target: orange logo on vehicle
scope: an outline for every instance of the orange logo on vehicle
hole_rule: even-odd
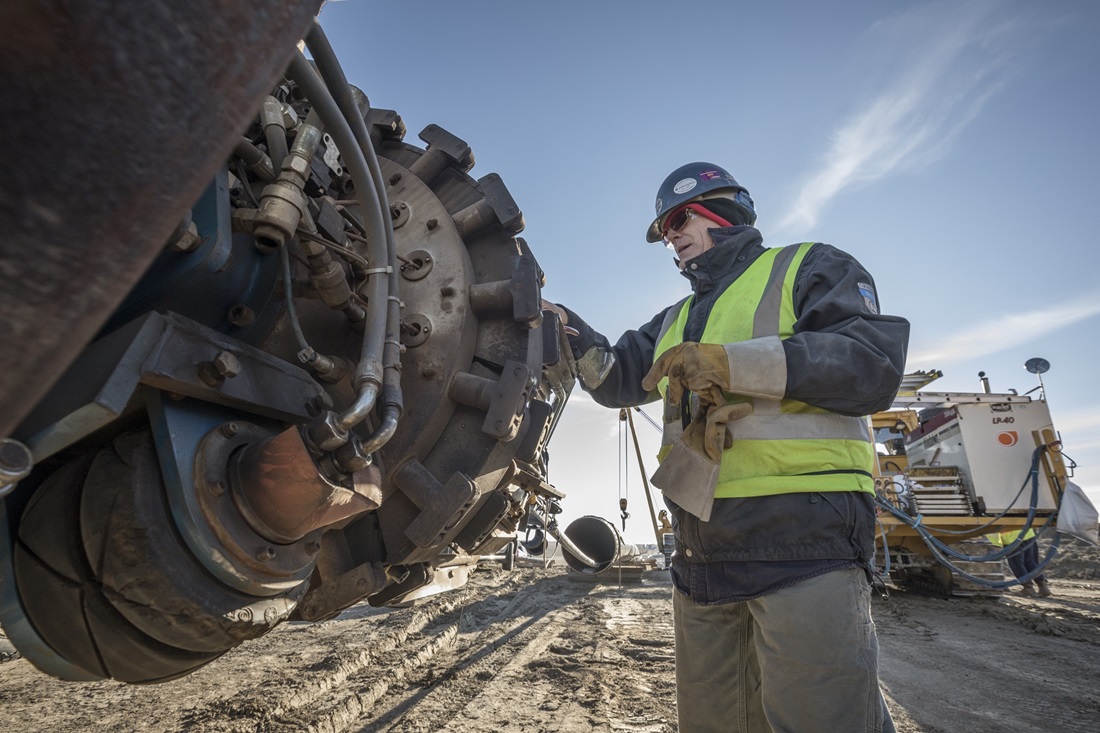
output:
[[[999,444],[1006,447],[1011,447],[1017,444],[1019,437],[1017,431],[1004,431],[997,434],[996,439]]]

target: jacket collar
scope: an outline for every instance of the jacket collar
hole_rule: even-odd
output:
[[[693,291],[697,293],[706,293],[720,283],[728,280],[744,271],[764,251],[762,235],[756,228],[745,224],[731,227],[710,229],[709,231],[715,244],[713,248],[690,260],[681,272],[692,284]]]

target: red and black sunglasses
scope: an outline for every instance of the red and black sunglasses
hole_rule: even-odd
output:
[[[687,203],[673,210],[666,219],[662,231],[662,238],[667,241],[669,231],[678,232],[685,226],[691,215],[701,216],[710,220],[721,226],[727,227],[732,226],[729,222],[717,216],[698,203]]]

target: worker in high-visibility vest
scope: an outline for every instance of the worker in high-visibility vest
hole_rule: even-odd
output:
[[[1035,531],[1029,528],[1025,534],[1023,540],[1016,550],[1005,558],[1014,576],[1019,580],[1036,570],[1039,566],[1038,548]],[[1032,596],[1048,597],[1052,595],[1048,580],[1042,572],[1027,580],[1021,580],[1022,591],[1025,595]],[[985,536],[995,547],[1003,547],[1011,545],[1020,535],[1020,530],[989,534]]]
[[[869,609],[874,540],[873,463],[876,457],[864,416],[889,407],[902,379],[909,329],[906,319],[880,314],[874,280],[853,257],[829,245],[806,243],[778,249],[765,249],[750,194],[725,169],[710,163],[690,163],[671,173],[660,187],[647,241],[666,241],[693,295],[663,310],[638,329],[626,332],[614,346],[569,308],[544,302],[566,324],[581,386],[602,406],[623,407],[664,400],[664,438],[653,483],[663,490],[673,521],[676,545],[672,566],[679,730],[684,733],[715,731],[894,731],[879,689],[877,640]]]

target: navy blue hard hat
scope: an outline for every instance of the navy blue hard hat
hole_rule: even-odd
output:
[[[756,220],[754,203],[748,191],[736,181],[732,175],[722,167],[706,162],[695,162],[679,167],[666,178],[658,190],[655,205],[655,217],[648,229],[646,238],[649,243],[662,240],[663,219],[667,214],[686,203],[716,199],[724,199],[733,203],[742,220],[733,224],[754,224]]]

